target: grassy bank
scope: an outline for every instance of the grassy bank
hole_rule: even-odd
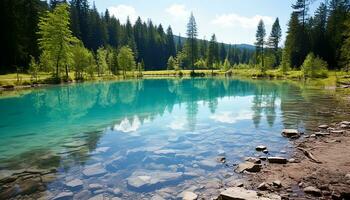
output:
[[[257,69],[235,69],[226,73],[220,70],[213,70],[215,76],[222,76],[229,75],[233,77],[260,78],[277,79],[302,80],[303,79],[303,75],[301,71],[290,71],[284,74],[279,70],[268,70],[264,73]],[[47,84],[52,83],[51,74],[47,73],[40,73],[37,79],[33,79],[30,74],[23,74],[10,73],[12,74],[0,75],[0,86],[4,87],[19,86],[28,86],[34,84]],[[350,82],[350,77],[349,73],[344,72],[340,71],[329,71],[327,77],[315,79],[314,80],[322,82],[326,85],[345,84]],[[143,77],[178,77],[180,76],[189,77],[191,73],[191,70],[183,70],[179,71],[171,70],[161,70],[157,71],[143,71]],[[117,80],[126,79],[122,76],[108,75],[98,76],[96,75],[92,77],[85,76],[85,81],[112,80]],[[203,75],[207,77],[212,76],[212,70],[196,70],[195,73]],[[127,72],[127,78],[135,78],[138,73]],[[69,76],[71,80],[74,80],[74,73],[70,73]]]

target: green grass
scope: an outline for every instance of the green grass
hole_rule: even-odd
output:
[[[276,69],[272,70],[268,70],[264,73],[257,69],[251,68],[240,68],[231,70],[233,76],[252,78],[284,79],[299,80],[303,79],[303,75],[301,71],[289,71],[284,75],[280,70]],[[31,75],[22,73],[18,75],[18,80],[16,73],[10,73],[12,74],[0,75],[0,86],[17,86],[30,85],[36,83],[42,84],[46,84],[50,83],[50,79],[52,75],[48,73],[40,73],[37,80],[32,79]],[[349,73],[342,72],[328,71],[328,77],[315,79],[315,80],[323,82],[327,85],[336,85],[336,83],[350,83],[350,77]],[[191,70],[181,70],[177,71],[173,70],[160,70],[156,71],[144,71],[143,74],[144,77],[177,77],[181,74],[186,77],[190,76]],[[85,81],[96,80],[116,80],[125,79],[122,75],[117,76],[113,75],[104,75],[99,77],[96,75],[92,77],[85,75]],[[212,70],[195,70],[196,73],[202,73],[206,76],[212,76]],[[126,78],[136,78],[138,72],[127,72]],[[214,70],[214,73],[218,76],[224,76],[226,72],[219,70]],[[74,72],[69,74],[71,80],[74,80]]]

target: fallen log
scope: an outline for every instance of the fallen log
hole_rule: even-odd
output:
[[[311,160],[311,161],[316,163],[321,164],[322,162],[316,159],[311,152],[309,152],[306,150],[302,148],[298,147],[297,148],[303,152],[305,156]]]

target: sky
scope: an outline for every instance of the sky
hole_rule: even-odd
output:
[[[266,29],[267,35],[270,35],[271,27],[277,17],[279,18],[283,36],[283,42],[286,34],[288,21],[292,10],[291,6],[296,0],[94,0],[89,0],[91,6],[94,2],[99,12],[104,12],[107,8],[110,13],[120,19],[121,23],[125,23],[127,17],[129,16],[133,23],[139,15],[145,21],[150,18],[154,24],[162,24],[165,30],[170,24],[174,34],[178,35],[185,36],[186,32],[186,26],[191,12],[193,12],[197,23],[198,33],[198,38],[204,38],[209,40],[212,34],[215,33],[218,41],[230,44],[254,44],[256,30],[259,20],[263,19]],[[311,6],[310,10],[311,14],[319,4],[319,0]]]

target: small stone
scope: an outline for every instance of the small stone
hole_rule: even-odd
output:
[[[71,192],[63,192],[59,193],[55,198],[54,196],[53,200],[61,200],[68,199],[73,197],[73,193]]]
[[[268,157],[267,160],[271,163],[282,164],[286,164],[287,163],[287,159],[282,157]]]
[[[198,195],[190,191],[184,191],[182,194],[182,199],[185,200],[197,200],[198,196]]]
[[[267,183],[264,182],[260,184],[258,184],[260,185],[256,188],[260,190],[264,190],[268,189],[268,187]]]
[[[114,195],[118,196],[121,195],[121,190],[118,188],[114,188],[116,189],[112,189],[114,190],[112,191]]]
[[[330,135],[330,133],[318,132],[317,132],[314,134],[318,137],[323,137],[329,135]]]
[[[83,186],[83,182],[79,179],[75,179],[66,183],[66,186],[72,189],[76,189],[81,187]]]
[[[218,158],[217,156],[217,160],[216,158],[217,162],[221,163],[225,163],[226,162],[226,158],[223,156],[219,156]]]
[[[89,184],[88,188],[89,186],[89,190],[94,190],[92,191],[101,189],[104,187],[100,184]]]
[[[323,125],[318,126],[318,128],[323,129],[327,129],[329,126],[325,124]]]
[[[346,125],[350,126],[350,121],[343,121],[340,123]]]
[[[219,199],[222,198],[220,199],[237,200],[243,200],[258,199],[258,196],[256,191],[251,190],[247,190],[243,188],[239,187],[230,187],[232,188],[227,188],[227,189],[221,192]]]
[[[285,154],[288,153],[284,150],[281,150],[280,152],[281,154]]]
[[[289,138],[294,137],[300,137],[300,134],[298,130],[294,129],[285,129],[283,130],[282,131],[282,135]]]
[[[262,151],[267,149],[267,147],[262,145],[260,145],[256,147],[256,151]]]
[[[251,162],[256,164],[260,164],[261,162],[261,160],[257,158],[251,157],[247,157],[246,156],[245,161]]]
[[[312,138],[316,138],[316,134],[311,134],[310,137]]]
[[[267,150],[263,150],[263,153],[268,154],[270,152]]]
[[[88,199],[89,200],[105,200],[104,195],[102,194],[98,194],[100,195],[97,195]]]
[[[267,159],[267,157],[263,156],[259,157],[260,160],[266,161]]]
[[[347,175],[346,173],[345,178],[350,180],[350,173],[348,174]]]
[[[290,163],[296,163],[296,159],[292,158],[287,161]]]
[[[239,164],[235,170],[236,172],[241,173],[245,171],[250,172],[259,172],[261,170],[262,166],[260,164],[256,164],[249,162],[245,162],[240,164]]]
[[[272,182],[273,186],[274,186],[279,188],[283,186],[282,185],[281,181],[277,180]]]
[[[345,130],[334,130],[330,132],[333,134],[341,134],[345,133]]]
[[[74,199],[78,200],[83,199],[87,199],[91,196],[91,192],[87,190],[84,190],[74,195]]]
[[[311,186],[307,186],[309,187],[304,188],[304,192],[308,194],[311,194],[317,196],[321,196],[322,192],[321,194],[321,190]]]

